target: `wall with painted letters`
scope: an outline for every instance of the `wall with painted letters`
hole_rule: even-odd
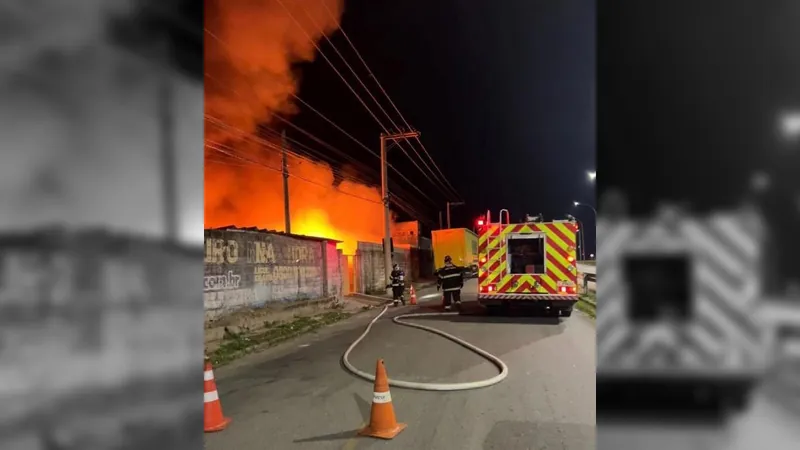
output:
[[[205,267],[203,283],[206,318],[213,318],[239,310],[293,304],[300,302],[341,295],[341,269],[334,242],[306,239],[273,233],[230,229],[232,230],[205,230]]]

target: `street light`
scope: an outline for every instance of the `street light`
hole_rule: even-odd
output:
[[[591,205],[575,201],[572,203],[577,207],[581,206],[589,208],[593,211],[595,215],[595,220],[597,216],[597,212],[596,209],[592,206]]]
[[[587,173],[590,181],[594,182],[596,179],[596,171],[590,171]]]
[[[779,118],[781,135],[786,139],[794,141],[800,139],[800,111],[791,111],[782,113]]]

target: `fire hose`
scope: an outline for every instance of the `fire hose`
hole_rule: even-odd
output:
[[[395,387],[427,391],[458,391],[478,389],[498,384],[508,376],[508,367],[502,360],[486,351],[462,339],[438,329],[415,323],[403,321],[402,318],[415,318],[441,316],[458,316],[459,312],[435,312],[433,313],[411,313],[398,315],[392,318],[393,322],[400,325],[416,328],[436,334],[456,343],[488,360],[499,369],[500,373],[492,378],[476,381],[457,383],[428,383],[389,379],[389,385]],[[363,333],[349,346],[342,356],[342,363],[349,372],[365,380],[375,382],[375,375],[359,370],[349,362],[349,356],[352,351],[368,334],[373,326],[390,308],[387,304],[378,315],[370,321]]]

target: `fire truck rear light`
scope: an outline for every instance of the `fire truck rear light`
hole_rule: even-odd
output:
[[[564,293],[568,292],[567,291],[567,287],[563,286],[561,288],[561,292]]]
[[[571,256],[569,256],[568,259],[569,262],[573,262],[574,260],[575,259]]]
[[[479,226],[483,226],[484,225],[484,221],[481,219],[480,218],[477,222],[478,227]]]
[[[480,262],[482,263],[480,264],[486,263],[486,257],[481,257]]]

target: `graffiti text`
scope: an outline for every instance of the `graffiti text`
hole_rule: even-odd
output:
[[[220,275],[204,276],[204,291],[215,291],[233,289],[238,289],[241,281],[241,276],[235,274],[230,270],[226,274]]]
[[[205,243],[205,263],[219,264],[226,263],[233,264],[237,262],[239,257],[239,249],[237,241],[233,240],[228,240],[208,238]]]
[[[283,281],[291,279],[295,280],[299,278],[303,280],[314,277],[318,277],[320,273],[320,269],[316,267],[270,266],[258,266],[254,268],[254,279],[255,283],[265,284]]]

